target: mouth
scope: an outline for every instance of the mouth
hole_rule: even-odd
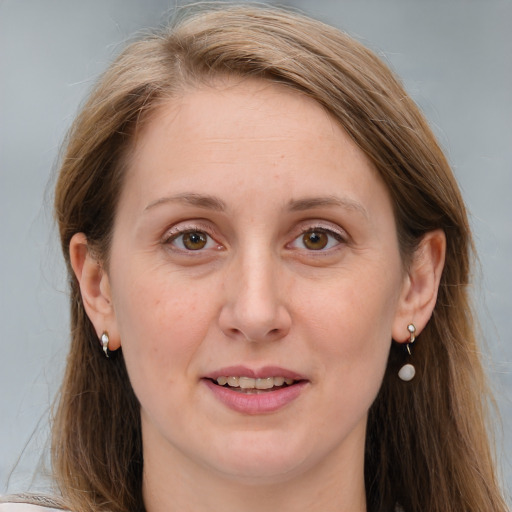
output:
[[[215,379],[209,379],[213,384],[237,392],[247,394],[262,394],[281,390],[299,383],[302,382],[302,379],[294,379],[282,376],[257,378],[246,376],[220,376]]]
[[[283,409],[307,392],[310,382],[304,375],[276,366],[268,366],[257,369],[252,369],[241,365],[223,368],[205,375],[201,380],[219,402],[238,413],[254,415],[273,413]]]

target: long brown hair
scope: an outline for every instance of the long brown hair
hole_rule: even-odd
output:
[[[78,285],[70,266],[68,251],[71,236],[81,231],[106,266],[116,206],[136,131],[163,102],[220,74],[259,77],[300,91],[326,108],[374,163],[388,187],[393,202],[402,258],[405,266],[425,232],[443,228],[447,239],[447,254],[436,307],[414,350],[417,377],[406,385],[395,376],[405,356],[399,345],[393,345],[381,390],[370,411],[367,432],[365,471],[368,511],[392,510],[398,502],[406,512],[437,512],[486,511],[505,512],[506,507],[497,484],[487,432],[487,388],[478,352],[468,291],[473,246],[464,204],[449,166],[423,116],[387,67],[370,51],[340,31],[296,13],[268,7],[215,5],[187,11],[167,30],[130,45],[105,73],[70,130],[56,191],[55,206],[63,250],[70,276],[71,300],[71,346],[53,429],[53,461],[56,478],[68,506],[75,511],[143,511],[142,490],[143,457],[140,430],[139,406],[131,388],[121,349],[109,360],[104,358],[95,332],[84,311]]]

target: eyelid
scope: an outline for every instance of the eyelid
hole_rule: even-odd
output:
[[[332,233],[334,237],[335,236],[344,241],[348,240],[349,236],[346,231],[336,224],[328,221],[314,219],[310,221],[304,221],[298,224],[295,237],[299,236],[309,231],[320,230],[328,233]]]

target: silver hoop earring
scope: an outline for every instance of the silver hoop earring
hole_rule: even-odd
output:
[[[103,350],[105,354],[106,358],[109,358],[109,352],[108,348],[109,342],[109,336],[107,332],[105,331],[104,331],[101,337],[101,339]]]
[[[403,365],[399,371],[398,375],[401,380],[406,382],[411,381],[414,377],[416,372],[415,368],[412,364],[408,363]],[[416,331],[416,327],[412,323],[407,326],[409,334],[409,339],[406,346],[407,351],[410,357],[411,355],[411,346],[414,342],[416,338],[415,335]]]

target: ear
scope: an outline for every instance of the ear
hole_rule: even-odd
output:
[[[444,265],[446,248],[446,238],[443,230],[436,230],[427,233],[423,238],[414,254],[409,268],[405,277],[397,311],[393,325],[393,339],[398,342],[407,342],[409,338],[407,327],[412,322],[416,328],[416,336],[422,331],[430,319],[436,303],[439,285]]]
[[[99,340],[103,332],[107,331],[109,336],[109,349],[113,351],[120,347],[120,342],[114,308],[112,302],[109,278],[101,263],[93,253],[88,244],[86,236],[82,233],[76,233],[71,239],[69,248],[71,265],[78,281],[85,310],[94,327]]]

